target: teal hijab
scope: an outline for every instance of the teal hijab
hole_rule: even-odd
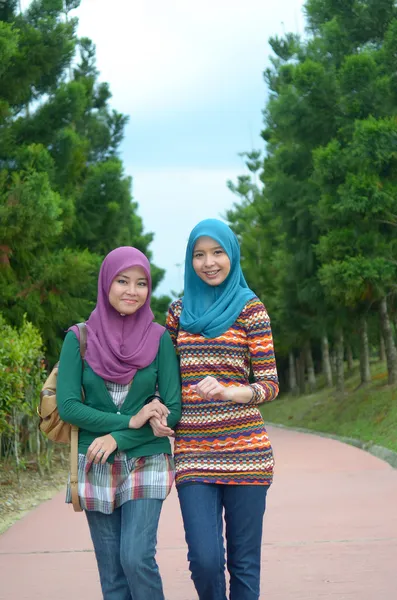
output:
[[[184,294],[182,301],[182,311],[180,319],[181,328],[191,333],[198,333],[207,338],[215,338],[227,331],[236,320],[246,303],[256,295],[248,286],[240,267],[240,247],[236,236],[226,224],[216,219],[207,219],[202,221],[192,230],[188,242],[185,261]],[[228,256],[231,264],[230,272],[224,282],[218,286],[212,286],[202,281],[193,269],[193,252],[198,239],[203,236],[207,236],[215,240],[224,249]]]

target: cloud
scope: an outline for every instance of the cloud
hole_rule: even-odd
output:
[[[80,21],[79,34],[90,36],[96,44],[98,63],[103,79],[110,82],[119,110],[131,110],[151,119],[155,110],[165,111],[207,106],[213,106],[217,99],[246,93],[254,72],[259,83],[269,52],[268,37],[283,30],[304,30],[301,9],[304,0],[280,0],[277,4],[259,0],[169,0],[112,0],[84,0],[76,13]]]

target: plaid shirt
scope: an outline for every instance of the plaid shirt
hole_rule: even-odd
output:
[[[78,467],[78,487],[81,506],[84,510],[97,511],[107,514],[111,514],[113,510],[129,500],[138,499],[165,499],[170,492],[174,479],[174,461],[172,456],[165,454],[160,454],[142,457],[135,457],[128,460],[124,452],[117,452],[113,463],[97,464],[88,461],[86,455],[79,454]],[[113,401],[118,408],[122,406],[130,386],[109,382],[105,382]],[[66,498],[66,503],[71,503],[71,490],[68,482]]]

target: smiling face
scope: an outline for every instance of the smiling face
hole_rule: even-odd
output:
[[[109,295],[109,302],[113,308],[123,315],[131,315],[141,308],[145,304],[149,291],[148,280],[143,267],[132,267],[124,270],[115,277],[110,288]]]
[[[230,272],[231,266],[229,258],[224,249],[220,246],[218,242],[208,236],[204,236],[199,238],[194,248],[193,255],[193,267],[197,275],[207,284],[213,286],[217,286],[224,282]]]

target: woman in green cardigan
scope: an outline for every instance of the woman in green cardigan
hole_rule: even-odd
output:
[[[99,275],[97,305],[87,321],[87,346],[84,365],[81,360],[77,326],[72,327],[65,337],[60,359],[57,384],[57,399],[60,418],[79,427],[78,487],[81,506],[85,510],[96,555],[104,600],[164,600],[161,579],[155,557],[158,522],[163,501],[169,493],[174,479],[174,465],[169,438],[180,417],[181,405],[179,369],[171,338],[164,328],[153,322],[153,314],[150,308],[151,281],[149,260],[138,250],[130,246],[114,249],[103,261]],[[71,493],[68,485],[67,502],[71,502]],[[81,385],[86,395],[83,403],[81,397]],[[159,399],[152,400],[158,389]]]

